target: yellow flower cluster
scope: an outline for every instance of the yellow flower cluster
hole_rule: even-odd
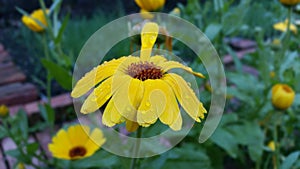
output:
[[[48,25],[46,19],[46,15],[45,17],[43,10],[41,9],[39,9],[34,11],[28,16],[24,15],[22,18],[22,22],[30,29],[35,32],[41,32],[45,30],[45,29]],[[46,13],[50,12],[47,9]]]
[[[273,25],[273,27],[274,29],[282,32],[286,32],[288,28],[288,22],[287,18],[284,22],[280,22]],[[293,33],[297,34],[297,28],[294,24],[290,24],[290,29]]]

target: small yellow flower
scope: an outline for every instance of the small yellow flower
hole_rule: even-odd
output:
[[[16,167],[16,169],[26,169],[24,163],[18,163]]]
[[[267,146],[271,149],[269,150],[272,150],[274,152],[276,147],[275,144],[275,142],[274,141],[270,141]]]
[[[273,78],[276,76],[276,73],[273,71],[270,72],[270,77]]]
[[[273,25],[273,27],[274,29],[282,32],[286,32],[288,27],[288,22],[287,18],[284,22],[280,22]],[[293,24],[291,24],[290,26],[290,30],[294,33],[297,34],[297,27]]]
[[[276,46],[280,46],[281,44],[281,40],[276,38],[276,40],[275,38],[272,42],[272,44]]]
[[[24,15],[22,18],[22,22],[30,29],[35,32],[40,32],[44,31],[44,30],[48,25],[46,20],[46,16],[44,14],[42,9],[39,9],[34,11],[28,16]],[[45,12],[48,13],[48,10]]]
[[[135,2],[140,8],[150,12],[154,12],[159,10],[160,9],[164,6],[166,0],[135,0]]]
[[[0,116],[3,117],[7,116],[9,112],[9,110],[7,106],[5,105],[0,105]]]
[[[52,139],[52,143],[49,144],[48,147],[53,156],[54,157],[68,160],[72,160],[84,158],[88,157],[92,155],[104,144],[106,140],[103,135],[102,131],[100,129],[96,128],[91,132],[89,127],[88,126],[80,125],[75,125],[70,127],[69,127],[67,131],[63,129],[59,130],[57,134]]]
[[[292,88],[285,84],[277,84],[272,87],[272,102],[273,106],[279,109],[284,109],[282,110],[289,108],[292,104],[294,100],[295,96],[295,93]]]
[[[206,110],[186,81],[179,74],[168,72],[172,69],[178,68],[186,71],[199,77],[205,77],[200,73],[195,72],[189,67],[185,66],[178,62],[173,61],[169,61],[161,55],[151,56],[151,52],[158,35],[159,27],[156,23],[148,22],[143,27],[141,35],[141,48],[140,57],[134,56],[122,57],[118,59],[107,62],[95,68],[78,81],[71,94],[74,98],[80,97],[86,93],[95,86],[97,86],[85,101],[81,108],[81,112],[85,114],[96,111],[108,101],[108,103],[103,113],[102,122],[106,126],[111,127],[119,123],[126,121],[128,130],[133,131],[139,126],[147,127],[159,120],[174,130],[180,130],[182,125],[182,119],[178,104],[180,104],[183,108],[195,121],[200,122],[204,117]]]
[[[284,5],[292,6],[297,4],[300,3],[300,0],[280,0],[280,2]]]
[[[181,12],[179,8],[177,7],[175,8],[169,13],[175,15],[176,16],[180,16]]]

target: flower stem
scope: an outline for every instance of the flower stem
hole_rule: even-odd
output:
[[[47,99],[48,104],[51,106],[51,82],[52,78],[49,71],[46,68],[47,74],[47,83],[46,87]],[[46,35],[47,34],[43,33],[43,42],[44,50],[44,54],[47,60],[50,60],[50,58],[47,42]]]
[[[279,147],[280,149],[278,139],[277,128],[277,124],[274,124],[274,131],[273,131],[275,146],[275,156],[274,169],[278,169],[280,163],[279,162],[279,156],[280,154]]]
[[[142,129],[143,128],[139,127],[136,134],[136,142],[134,148],[134,156],[131,161],[130,169],[137,169],[139,168],[138,163],[138,156],[140,148],[141,141],[140,137],[141,139],[142,133]]]

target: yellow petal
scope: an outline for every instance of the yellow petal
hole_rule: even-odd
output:
[[[171,93],[170,89],[171,90],[169,85],[162,80],[158,79],[152,80],[153,79],[149,79],[145,81],[144,82],[144,95],[140,105],[138,109],[137,118],[137,122],[140,124],[152,124],[159,118],[165,110],[170,108],[167,106],[177,106],[177,104],[173,105],[168,105],[166,104],[172,101],[168,101],[171,99],[169,94]]]
[[[154,63],[156,65],[160,64],[167,61],[167,59],[162,56],[158,55],[157,55],[150,57],[150,62]]]
[[[88,126],[82,125],[75,125],[68,128],[68,134],[70,142],[71,142],[73,147],[79,146],[83,146],[85,145],[87,141],[89,136],[88,136],[90,132],[90,128]]]
[[[182,124],[182,118],[180,113],[181,112],[175,114],[174,122],[170,125],[170,128],[174,130],[174,131],[178,131],[181,130]]]
[[[122,116],[121,115],[116,108],[113,99],[111,99],[107,105],[104,111],[102,118],[102,123],[107,126],[109,127],[113,127],[116,124],[120,123],[121,121]]]
[[[141,33],[141,42],[142,46],[141,48],[141,52],[140,56],[143,61],[145,61],[149,60],[151,55],[151,51],[154,45],[158,35],[159,30],[159,26],[155,23],[153,22],[149,22],[144,25],[144,26]]]
[[[193,91],[189,86],[185,80],[180,76],[176,74],[172,73],[168,74],[166,74],[163,79],[164,80],[171,86],[177,98],[177,99],[184,109],[192,118],[198,122],[200,122],[200,118],[203,118],[206,111],[201,102],[200,103],[197,97]]]
[[[146,9],[146,8],[143,3],[143,0],[135,0],[135,2],[140,8],[145,9]]]
[[[122,63],[126,58],[127,57],[123,57],[118,59],[109,61],[110,62],[106,62],[98,66],[91,71],[85,74],[85,76],[79,80],[73,89],[71,95],[73,98],[77,98],[83,95],[96,85],[105,79],[113,75],[118,67],[120,63]]]
[[[184,70],[196,76],[201,78],[205,78],[206,77],[202,74],[197,72],[193,72],[193,70],[189,67],[185,66],[182,64],[178,62],[172,61],[168,61],[166,62],[162,62],[159,64],[157,65],[163,68],[162,69],[166,72],[170,70],[175,68],[179,68]]]
[[[136,115],[137,109],[142,99],[144,90],[143,83],[143,82],[137,79],[135,79],[129,76],[125,76],[127,77],[126,79],[128,80],[124,80],[122,85],[114,95],[112,99],[113,99],[118,112],[120,112],[121,115],[127,119],[132,121],[136,121]]]
[[[139,124],[135,122],[128,120],[126,120],[126,129],[128,132],[132,132],[136,131],[139,127]]]
[[[99,85],[88,97],[83,104],[81,109],[81,113],[85,114],[89,113],[94,112],[100,108],[112,95],[112,91],[111,87],[112,83],[112,77],[110,77]]]
[[[175,94],[174,93],[171,87],[172,86],[168,86],[168,88],[165,88],[166,98],[166,108],[159,118],[161,122],[165,124],[170,126],[172,124],[176,121],[179,113],[180,116],[180,112],[178,104],[176,100]]]
[[[86,157],[90,156],[96,152],[94,151],[96,151],[105,143],[106,139],[105,139],[101,130],[97,128],[95,128],[91,134],[89,138],[84,147],[87,149],[87,154],[85,155]]]

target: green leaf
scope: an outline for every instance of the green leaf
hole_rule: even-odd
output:
[[[222,148],[233,158],[237,158],[237,155],[239,151],[238,148],[238,144],[235,137],[227,130],[222,128],[218,128],[214,133],[211,138],[210,138],[212,142],[213,142],[217,145]]]
[[[169,158],[165,163],[165,165],[161,168],[166,169],[174,168],[178,169],[195,168],[203,168],[207,169],[211,168],[211,164],[210,160],[205,151],[206,150],[200,149],[192,145],[187,145],[187,144],[183,147],[179,148],[175,148],[170,151],[168,155],[170,157]]]
[[[0,126],[0,139],[5,138],[7,135],[6,129],[2,126]]]
[[[225,48],[228,53],[230,54],[233,59],[235,66],[236,70],[239,72],[243,72],[243,67],[242,63],[235,52],[229,47],[227,45]]]
[[[27,140],[28,138],[28,121],[27,114],[24,110],[20,109],[17,114],[18,121],[19,125],[18,123],[19,130],[21,131],[21,134],[24,140]]]
[[[95,167],[99,168],[103,167],[110,168],[115,165],[118,161],[117,157],[114,155],[108,153],[105,151],[102,150],[98,151],[92,156],[91,157],[80,160],[74,161],[72,162],[72,166],[73,166],[80,169],[84,168],[88,168]]]
[[[60,27],[58,34],[56,37],[54,42],[55,42],[56,45],[58,43],[61,42],[63,35],[64,30],[65,30],[70,17],[70,13],[68,13],[64,18],[64,19],[61,26]]]
[[[40,104],[38,105],[41,115],[48,124],[48,125],[53,126],[54,126],[55,116],[55,112],[53,108],[48,104]]]
[[[41,61],[44,67],[49,71],[51,75],[63,88],[67,90],[71,90],[72,88],[72,77],[69,72],[62,67],[55,63],[46,59],[42,59]]]
[[[281,164],[280,169],[291,169],[293,165],[297,160],[299,158],[300,152],[298,151],[292,153],[284,160],[285,161]]]
[[[210,40],[214,40],[218,35],[220,32],[222,28],[222,25],[216,23],[212,23],[210,24],[209,24],[205,30],[205,34]]]
[[[39,146],[39,144],[37,143],[31,143],[26,146],[26,150],[28,154],[28,155],[32,155],[38,150]]]

